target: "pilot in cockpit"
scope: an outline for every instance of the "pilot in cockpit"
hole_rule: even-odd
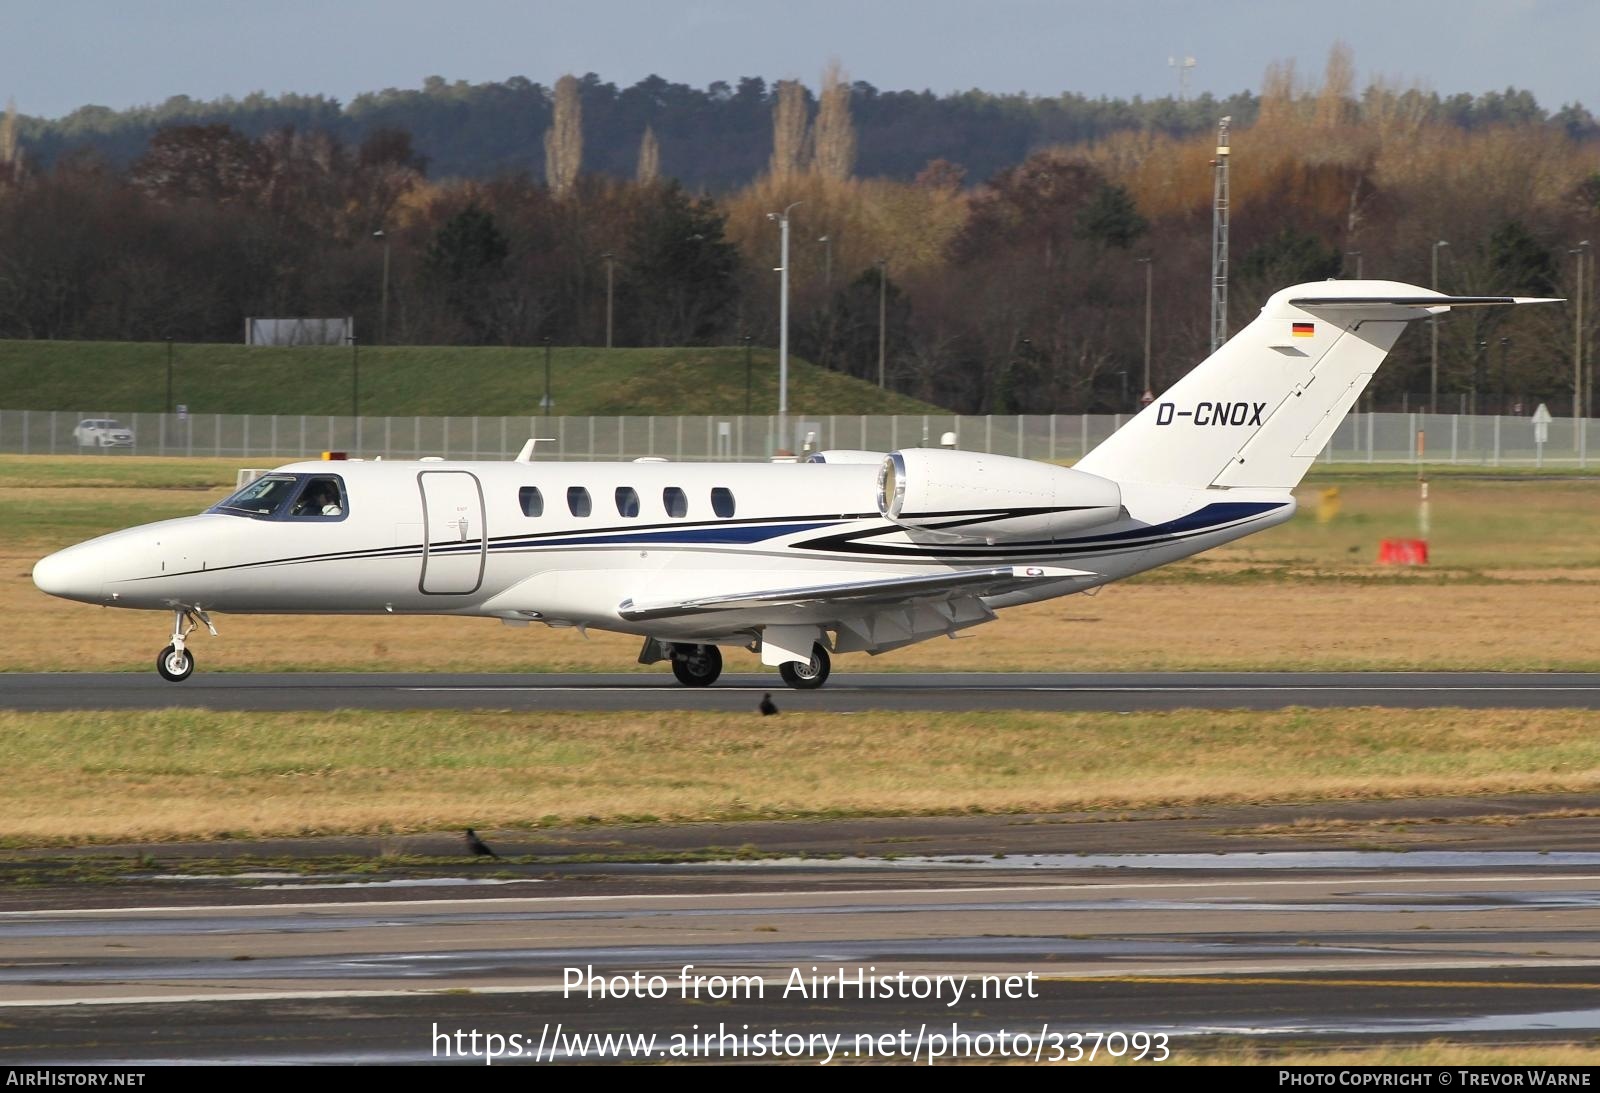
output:
[[[292,515],[301,516],[340,516],[342,512],[338,488],[333,481],[326,479],[315,479],[306,489],[294,509]]]

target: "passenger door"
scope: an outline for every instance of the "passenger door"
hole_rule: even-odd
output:
[[[464,471],[422,471],[418,476],[424,519],[423,551],[420,587],[422,593],[458,595],[474,593],[481,586],[486,554],[487,534],[484,503],[480,484],[475,475]]]

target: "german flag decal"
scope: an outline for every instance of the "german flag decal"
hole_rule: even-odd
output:
[[[1294,322],[1292,325],[1292,335],[1295,337],[1315,337],[1315,324],[1312,322]]]

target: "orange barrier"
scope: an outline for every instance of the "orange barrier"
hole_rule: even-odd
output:
[[[1423,539],[1385,539],[1381,541],[1377,562],[1381,565],[1425,565],[1429,563],[1428,541]]]

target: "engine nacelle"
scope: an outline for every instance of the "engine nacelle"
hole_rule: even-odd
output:
[[[805,458],[803,462],[811,464],[859,465],[864,464],[879,464],[885,457],[885,453],[881,451],[876,452],[863,450],[831,449],[813,452]]]
[[[1122,512],[1120,488],[1115,482],[1089,473],[1020,458],[941,449],[904,449],[890,453],[881,464],[878,481],[879,513],[922,539],[949,542],[980,542],[1049,540],[1115,520]]]

